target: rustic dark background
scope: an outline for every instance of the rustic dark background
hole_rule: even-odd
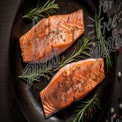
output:
[[[9,52],[8,54],[9,48],[9,42],[10,34],[12,26],[19,4],[21,0],[1,0],[0,3],[0,122],[27,122],[27,121],[23,115],[15,99],[14,91],[13,90],[11,86],[11,79],[9,65]],[[113,93],[111,97],[110,103],[106,109],[106,113],[102,116],[105,116],[105,119],[109,119],[110,117],[110,107],[112,106],[114,107],[116,112],[118,112],[118,105],[121,101],[122,103],[121,97],[122,99],[122,79],[118,80],[117,76],[117,72],[116,74],[116,81],[114,86]],[[122,73],[122,48],[118,56],[117,57],[117,68],[116,72],[121,71]],[[118,28],[122,28],[122,22],[121,20],[121,24],[119,24]],[[118,0],[116,1],[119,6],[121,0]],[[112,12],[111,12],[108,14],[112,14]],[[104,122],[104,120],[102,121]]]
[[[13,90],[11,87],[11,79],[9,65],[9,42],[10,34],[13,22],[18,8],[19,4],[21,0],[1,0],[0,3],[0,122],[26,122],[21,112],[15,100],[15,98]]]

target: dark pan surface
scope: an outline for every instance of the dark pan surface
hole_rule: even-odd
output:
[[[45,119],[43,113],[40,100],[39,97],[39,93],[42,89],[48,85],[49,81],[43,80],[45,79],[40,79],[40,83],[35,82],[33,86],[29,89],[28,88],[26,82],[25,82],[17,77],[23,72],[24,67],[27,65],[23,64],[21,57],[21,54],[18,41],[20,37],[32,27],[32,23],[28,21],[26,21],[22,19],[22,15],[26,12],[28,5],[36,5],[38,2],[38,0],[27,0],[29,1],[22,0],[18,11],[14,22],[11,34],[10,43],[10,50],[11,66],[11,70],[13,74],[13,81],[16,94],[17,98],[17,100],[23,112],[27,119],[31,122],[68,122],[73,119],[74,115],[75,117],[75,113],[74,111],[76,108],[80,103],[80,101],[74,103],[70,106],[58,112],[48,119]],[[81,8],[84,10],[85,26],[85,32],[82,37],[84,37],[88,35],[89,34],[87,33],[91,31],[91,28],[87,28],[87,24],[91,23],[90,22],[88,18],[88,16],[89,16],[93,17],[97,8],[98,4],[96,1],[82,0],[70,0],[70,3],[69,0],[56,0],[56,1],[59,5],[60,9],[58,10],[57,14],[63,14],[72,12],[77,10]],[[104,81],[96,88],[86,97],[83,99],[90,98],[93,94],[98,93],[99,97],[101,101],[101,106],[102,110],[95,110],[97,111],[93,113],[93,116],[91,120],[86,120],[86,121],[94,122],[98,120],[100,121],[100,117],[103,112],[104,108],[106,107],[107,101],[110,95],[114,81],[115,70],[115,66],[113,64],[113,67],[109,73],[106,73],[106,77]],[[68,55],[72,52],[72,47],[75,46],[76,44],[76,43],[63,54],[61,55]],[[46,1],[42,0],[41,2],[43,3]],[[114,61],[115,59],[114,54],[111,55],[114,57]]]

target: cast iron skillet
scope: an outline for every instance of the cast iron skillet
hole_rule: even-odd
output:
[[[45,119],[41,105],[40,99],[39,96],[39,92],[47,85],[49,81],[43,80],[41,78],[39,83],[35,82],[33,86],[32,86],[29,90],[25,81],[18,78],[18,77],[22,72],[24,68],[27,65],[22,62],[21,54],[19,46],[19,38],[25,33],[32,27],[32,22],[27,20],[23,20],[22,17],[26,11],[28,7],[28,5],[33,6],[31,5],[35,6],[38,2],[38,0],[22,0],[19,7],[13,26],[11,33],[10,42],[10,60],[11,70],[13,78],[13,84],[15,91],[17,100],[20,106],[20,107],[24,114],[27,119],[31,122],[68,122],[73,119],[76,115],[74,111],[76,108],[80,103],[80,100],[79,102],[75,102],[70,106],[58,112],[48,119]],[[92,0],[56,0],[56,1],[59,5],[60,9],[57,12],[57,14],[63,14],[72,12],[82,8],[84,12],[85,24],[85,33],[81,36],[84,37],[88,35],[89,34],[87,33],[91,31],[91,28],[87,28],[87,24],[91,23],[87,16],[93,17],[95,15],[95,11],[97,11],[98,1]],[[91,121],[89,122],[102,121],[101,116],[105,107],[106,107],[107,101],[109,97],[114,83],[115,66],[113,63],[113,67],[109,73],[106,73],[106,77],[104,81],[97,87],[87,96],[83,99],[91,98],[96,92],[101,101],[101,110],[99,109],[95,109],[97,110],[91,113],[93,113],[93,117],[89,120],[83,120],[86,122]],[[63,54],[62,55],[68,54],[72,53],[71,52],[72,47],[76,45],[76,43],[71,47]],[[41,0],[42,5],[45,1],[46,0]],[[115,61],[115,57],[113,61],[114,62]],[[112,56],[114,57],[113,53]]]

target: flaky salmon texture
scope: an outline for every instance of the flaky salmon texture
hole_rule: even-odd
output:
[[[75,101],[77,101],[81,99],[87,95],[90,92],[105,78],[104,69],[104,62],[103,58],[95,59],[91,59],[93,58],[89,59],[88,59],[72,63],[67,65],[60,69],[57,73],[52,79],[51,81],[46,88],[45,88],[40,92],[40,96],[44,112],[45,117],[47,118],[49,117],[56,112],[70,105]]]
[[[84,32],[84,25],[83,14],[83,10],[81,9],[77,11],[69,14],[61,15],[54,15],[43,19],[39,22],[29,31],[21,37],[20,38],[19,40],[21,51],[23,62],[30,63],[28,62],[39,61],[45,61],[49,59],[53,54],[57,55],[63,52],[73,44]]]

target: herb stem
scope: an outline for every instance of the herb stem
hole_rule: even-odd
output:
[[[39,6],[39,2],[35,8],[32,8],[28,11],[26,13],[23,17],[23,18],[27,18],[32,20],[35,19],[37,20],[41,18],[45,17],[45,15],[48,15],[49,16],[55,13],[57,9],[58,11],[59,7],[58,4],[55,4],[55,0],[51,1],[52,0],[48,0],[43,6]]]
[[[106,63],[107,71],[110,71],[110,69],[112,66],[112,60],[108,50],[106,46],[107,42],[106,44],[105,34],[104,36],[103,34],[100,27],[101,26],[98,19],[97,15],[95,15],[95,27],[96,37],[99,42],[101,50],[99,51],[101,51],[103,56],[105,56],[106,60]]]
[[[79,42],[76,47],[72,54],[71,54],[66,60],[63,56],[61,61],[60,61],[58,66],[53,70],[52,69],[49,65],[48,63],[47,66],[48,67],[43,66],[37,69],[38,70],[32,70],[30,73],[29,69],[23,71],[23,73],[18,77],[25,80],[26,80],[28,84],[31,84],[35,81],[39,81],[39,80],[41,77],[48,78],[49,75],[53,75],[55,71],[56,72],[57,71],[64,66],[74,61],[76,61],[84,57],[80,55],[83,55],[81,54],[88,56],[90,56],[90,54],[86,52],[90,50],[90,47],[92,43],[90,38],[86,38],[83,40],[79,40]],[[78,49],[79,44],[80,46]],[[82,44],[79,43],[83,42],[82,43]]]
[[[88,114],[89,119],[92,115],[90,111],[91,107],[92,109],[96,109],[95,108],[96,105],[99,109],[100,108],[99,105],[100,105],[100,101],[97,96],[97,94],[95,94],[91,99],[84,102],[82,100],[82,103],[79,110],[76,111],[78,112],[76,116],[72,121],[73,122],[79,122],[83,121],[85,112],[87,112]]]
[[[60,62],[59,65],[54,71],[57,71],[58,70],[67,64],[72,63],[70,62],[76,61],[79,57],[79,59],[84,57],[80,55],[82,55],[83,54],[90,57],[91,55],[85,51],[88,50],[86,51],[90,50],[89,46],[90,47],[92,43],[91,40],[91,38],[85,38],[82,44],[80,44],[79,44],[81,40],[79,42],[77,46],[78,47],[80,45],[82,46],[79,48],[76,48],[71,55],[72,56],[69,56],[64,62],[64,58],[63,61]]]

